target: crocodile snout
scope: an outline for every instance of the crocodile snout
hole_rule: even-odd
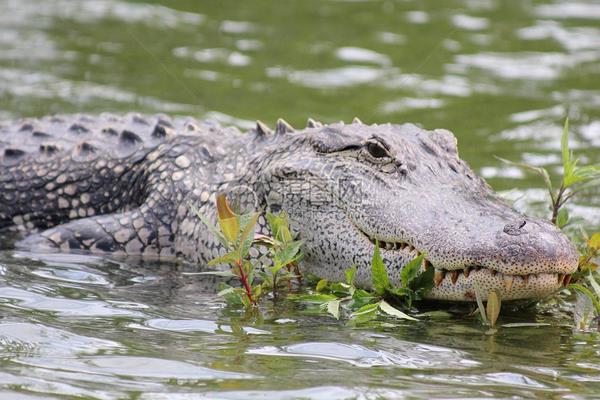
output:
[[[488,224],[488,235],[480,235],[477,240],[471,237],[461,253],[461,250],[449,257],[447,253],[445,259],[453,260],[449,263],[437,262],[435,253],[429,254],[436,269],[435,287],[427,296],[438,299],[454,299],[462,297],[466,300],[473,300],[476,289],[485,298],[490,291],[494,291],[504,299],[541,298],[568,284],[571,275],[577,268],[579,255],[576,248],[559,229],[546,221],[528,218],[505,224],[498,223],[493,230],[494,223]]]
[[[515,224],[509,224],[505,226],[501,233],[496,236],[494,243],[496,256],[491,258],[493,264],[489,266],[501,271],[516,274],[539,273],[571,273],[576,270],[578,262],[578,253],[575,247],[561,231],[552,224],[542,220],[528,219]]]
[[[516,236],[527,232],[524,228],[527,222],[526,220],[519,220],[519,221],[512,223],[506,224],[503,229],[503,232],[509,235],[511,235]]]

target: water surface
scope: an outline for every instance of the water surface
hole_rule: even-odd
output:
[[[559,141],[564,116],[571,116],[573,148],[586,164],[600,161],[600,4],[590,1],[352,1],[232,1],[0,0],[0,118],[81,112],[160,112],[215,119],[247,129],[257,118],[272,124],[280,116],[299,127],[310,117],[327,122],[360,118],[365,122],[416,122],[427,128],[448,128],[458,136],[461,156],[520,209],[544,216],[544,191],[538,178],[498,162],[493,155],[546,167],[554,174],[560,172]],[[475,319],[459,315],[414,323],[387,319],[368,326],[349,326],[296,303],[265,303],[262,318],[246,316],[225,306],[211,289],[215,282],[183,274],[194,267],[148,260],[123,260],[77,255],[46,255],[0,251],[0,398],[180,399],[311,398],[342,399],[484,397],[582,398],[600,393],[600,335],[592,332],[573,332],[570,307],[554,305],[503,313],[500,323],[538,323],[533,326],[502,328],[492,337]],[[589,229],[600,229],[600,194],[591,192],[569,209]]]

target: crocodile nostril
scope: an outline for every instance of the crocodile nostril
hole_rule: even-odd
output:
[[[504,233],[515,236],[521,234],[526,233],[526,230],[522,228],[524,228],[526,224],[526,220],[522,220],[512,223],[508,224],[504,226],[503,231]]]

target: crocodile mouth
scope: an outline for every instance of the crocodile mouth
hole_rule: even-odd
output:
[[[461,268],[449,269],[436,267],[430,260],[424,258],[421,267],[423,271],[434,267],[434,286],[426,298],[445,300],[457,300],[472,301],[476,299],[475,290],[479,291],[484,300],[490,291],[496,291],[502,298],[507,300],[544,297],[569,284],[571,280],[571,274],[551,272],[540,272],[528,274],[507,274],[489,267],[480,265],[466,265]],[[411,244],[403,241],[385,241],[374,237],[359,229],[359,230],[373,246],[378,245],[384,255],[403,255],[411,259],[421,255],[421,251]]]

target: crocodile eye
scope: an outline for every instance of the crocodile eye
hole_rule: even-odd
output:
[[[368,142],[366,146],[366,148],[370,155],[375,158],[381,158],[389,156],[389,154],[386,148],[378,142]]]

